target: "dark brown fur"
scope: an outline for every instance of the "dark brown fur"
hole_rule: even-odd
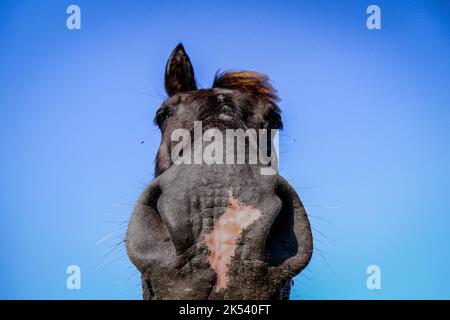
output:
[[[155,122],[161,130],[162,134],[161,144],[156,159],[155,175],[158,176],[172,165],[170,154],[171,148],[170,138],[173,130],[181,128],[192,130],[194,121],[202,121],[205,129],[209,128],[228,129],[245,129],[249,128],[258,129],[282,129],[281,111],[276,102],[280,100],[275,89],[271,85],[267,76],[261,73],[250,71],[232,71],[218,74],[215,78],[212,89],[206,89],[190,91],[181,91],[168,98],[158,110],[155,117]],[[229,120],[221,119],[220,115],[225,113],[229,116]],[[191,65],[187,57],[182,60]],[[168,92],[173,92],[174,89],[169,87]]]

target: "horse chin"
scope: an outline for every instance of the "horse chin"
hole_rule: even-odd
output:
[[[244,166],[220,166],[174,166],[153,181],[142,194],[133,213],[127,233],[127,251],[131,260],[142,274],[144,298],[149,299],[280,299],[288,296],[292,278],[306,266],[311,256],[312,248],[311,230],[303,206],[293,188],[281,176],[260,176],[258,167]]]

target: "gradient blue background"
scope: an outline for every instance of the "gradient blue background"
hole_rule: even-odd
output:
[[[154,113],[164,98],[163,73],[166,59],[176,44],[182,41],[191,57],[200,86],[209,87],[217,69],[252,69],[269,74],[281,95],[285,126],[281,144],[281,171],[299,191],[311,217],[316,247],[311,264],[297,280],[291,298],[311,299],[450,298],[450,234],[450,89],[450,5],[445,1],[178,1],[30,1],[1,0],[0,8],[0,298],[63,299],[96,298],[140,299],[139,277],[127,258],[121,242],[133,205],[145,185],[152,179],[154,158],[159,141],[159,132],[152,123]],[[82,30],[70,32],[66,27],[66,7],[74,2],[82,9]],[[372,32],[366,28],[366,7],[374,2],[382,9],[382,30]],[[82,272],[82,290],[66,290],[66,267],[71,264],[80,265]],[[366,267],[372,264],[380,265],[382,273],[382,289],[370,291],[366,286]]]

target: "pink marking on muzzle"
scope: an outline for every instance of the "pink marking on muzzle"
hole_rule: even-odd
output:
[[[217,275],[216,287],[216,291],[227,287],[229,280],[228,271],[236,249],[236,241],[245,228],[249,226],[254,222],[261,217],[261,212],[252,206],[248,206],[234,198],[231,189],[229,192],[228,207],[220,217],[214,228],[206,237],[206,243],[210,251],[209,262]]]

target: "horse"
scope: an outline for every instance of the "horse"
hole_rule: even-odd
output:
[[[172,52],[166,64],[164,84],[168,97],[157,110],[154,122],[161,130],[161,140],[155,163],[155,177],[145,189],[138,200],[130,219],[125,240],[128,257],[141,274],[144,299],[213,299],[266,300],[289,299],[292,281],[309,263],[313,250],[311,227],[304,207],[296,191],[278,172],[274,136],[266,133],[283,129],[278,94],[265,74],[252,71],[232,71],[217,73],[211,88],[201,89],[197,87],[193,66],[181,42]],[[225,143],[222,136],[233,138]],[[267,157],[258,157],[263,150]]]

